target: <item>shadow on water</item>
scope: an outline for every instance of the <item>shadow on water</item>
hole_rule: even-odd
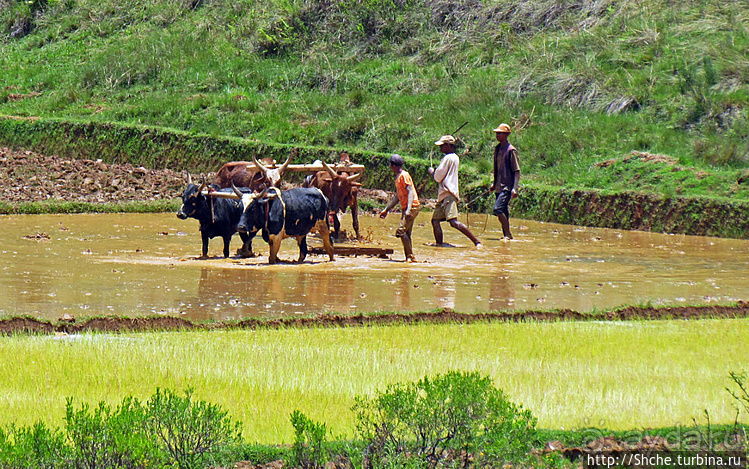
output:
[[[434,247],[428,213],[422,213],[414,229],[414,249],[419,263],[404,263],[401,242],[393,236],[399,220],[396,214],[383,221],[373,216],[361,216],[362,231],[372,240],[364,246],[394,248],[390,260],[370,257],[340,257],[329,263],[326,256],[309,256],[303,264],[267,264],[268,246],[257,237],[253,246],[260,256],[252,259],[214,257],[199,261],[200,241],[195,220],[182,221],[170,214],[44,215],[3,217],[0,235],[0,315],[27,315],[54,320],[67,313],[75,316],[120,315],[124,316],[177,315],[192,320],[290,317],[320,313],[356,314],[381,311],[421,311],[446,307],[461,312],[567,308],[583,312],[612,308],[626,304],[677,305],[735,301],[749,299],[749,241],[588,228],[513,220],[514,241],[502,241],[498,221],[483,215],[460,216],[481,238],[485,247],[477,251],[466,237],[444,224],[445,241],[454,247]],[[298,251],[294,240],[285,240],[280,255],[284,259],[296,259]],[[210,243],[209,256],[219,256],[222,242],[217,238]],[[320,246],[320,240],[310,236],[309,245]],[[239,238],[234,238],[232,252],[239,246]]]

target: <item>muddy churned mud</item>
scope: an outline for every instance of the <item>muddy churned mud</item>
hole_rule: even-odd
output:
[[[433,312],[411,313],[396,313],[384,315],[347,315],[323,314],[312,317],[279,319],[250,319],[239,321],[201,323],[170,316],[128,318],[120,317],[98,317],[79,320],[67,314],[54,322],[26,317],[13,317],[0,320],[0,335],[25,334],[67,334],[87,332],[131,332],[242,329],[314,328],[321,327],[358,327],[390,325],[445,324],[460,324],[502,322],[609,321],[648,320],[690,320],[708,318],[749,318],[749,302],[740,301],[736,305],[724,306],[713,305],[707,306],[661,308],[645,307],[629,307],[599,314],[585,314],[571,310],[549,311],[531,311],[512,313],[487,313],[473,314],[456,312],[448,308]]]

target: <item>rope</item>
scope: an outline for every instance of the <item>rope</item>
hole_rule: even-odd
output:
[[[470,230],[469,213],[469,205],[471,204],[480,198],[490,193],[490,190],[487,189],[486,191],[480,194],[470,201],[465,203],[466,223],[467,226]],[[483,234],[487,228],[489,215],[487,211],[485,223],[482,230],[482,232],[475,236],[479,236]]]
[[[211,211],[212,223],[215,223],[214,202],[214,197],[212,197],[211,198],[210,193],[214,191],[213,188],[209,188],[209,193],[210,207]]]
[[[473,203],[480,198],[490,193],[491,192],[488,188],[486,191],[480,194],[473,199],[468,202],[464,203],[467,209],[469,205]]]

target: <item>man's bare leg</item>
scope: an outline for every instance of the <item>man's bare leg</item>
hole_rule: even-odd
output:
[[[480,240],[472,233],[468,227],[463,224],[459,222],[457,218],[449,220],[451,226],[459,231],[471,240],[477,246],[481,244]]]

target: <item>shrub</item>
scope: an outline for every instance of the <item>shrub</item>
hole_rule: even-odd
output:
[[[216,405],[205,402],[192,400],[193,389],[187,389],[182,397],[170,390],[157,390],[147,403],[147,425],[148,431],[179,468],[184,469],[203,468],[206,460],[225,447],[237,444],[241,438],[240,424],[228,417],[228,412]]]
[[[38,422],[32,426],[17,428],[12,424],[7,431],[0,430],[0,468],[57,469],[66,467],[69,460],[69,451],[65,444],[65,438],[62,432],[57,429],[53,430],[48,429],[42,422]]]
[[[742,410],[749,415],[749,386],[747,383],[747,376],[746,372],[739,373],[735,372],[730,372],[729,375],[733,383],[739,389],[735,390],[728,388],[726,389],[734,399],[736,404],[737,414],[736,419],[738,424],[739,415]],[[749,441],[745,432],[741,432],[743,441],[745,447]]]
[[[290,465],[294,467],[298,467],[302,469],[317,469],[322,468],[327,459],[326,450],[326,440],[327,428],[324,423],[318,423],[311,420],[298,410],[295,410],[290,417],[291,423],[294,428],[295,434],[295,441],[292,449]]]
[[[357,397],[353,409],[356,414],[360,434],[369,443],[366,456],[371,467],[393,467],[397,466],[422,467],[498,467],[507,462],[515,462],[526,459],[530,450],[530,442],[534,441],[536,420],[529,411],[509,401],[501,390],[494,387],[489,377],[482,377],[477,373],[450,372],[433,378],[426,377],[415,383],[397,384],[371,399]]]
[[[146,430],[145,422],[146,418],[145,410],[138,400],[128,396],[114,411],[104,402],[100,402],[96,408],[92,410],[84,402],[78,410],[74,408],[72,399],[68,399],[65,418],[67,434],[73,444],[73,457],[76,467],[88,469],[111,468],[152,467],[163,458],[154,442]]]

